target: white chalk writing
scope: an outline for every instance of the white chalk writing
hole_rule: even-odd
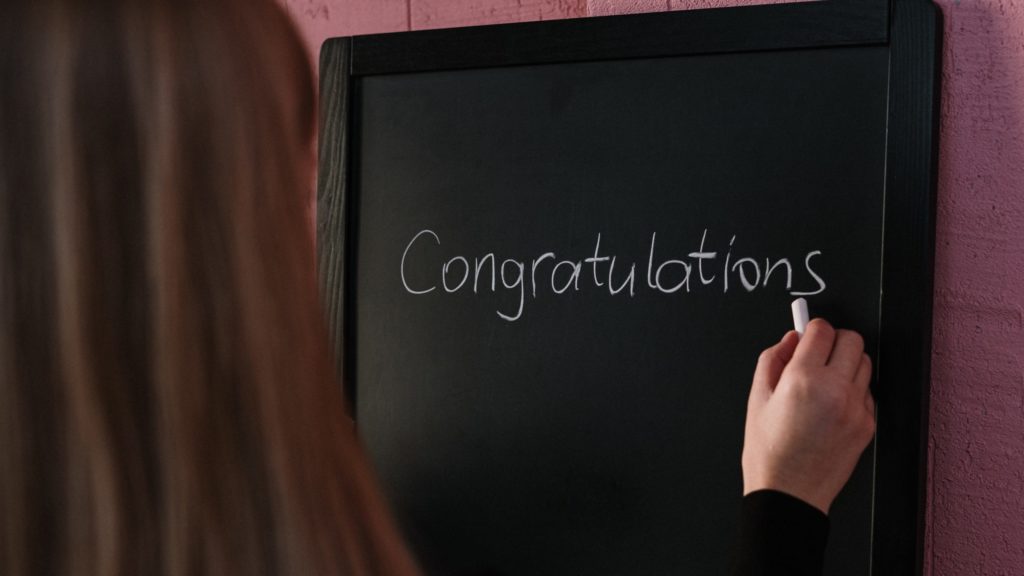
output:
[[[530,259],[506,258],[500,262],[493,252],[475,256],[454,255],[447,258],[438,257],[437,250],[425,250],[427,245],[442,246],[441,236],[431,229],[423,229],[414,234],[402,253],[400,271],[402,285],[408,294],[420,296],[434,292],[439,285],[449,294],[470,289],[469,282],[472,275],[472,293],[497,292],[499,279],[501,288],[517,296],[517,304],[510,310],[495,310],[500,319],[512,322],[520,319],[524,312],[528,293],[537,299],[539,286],[556,296],[588,289],[605,290],[612,296],[636,297],[636,262],[625,265],[618,255],[601,255],[602,233],[597,233],[592,257],[560,259],[554,252],[546,252]],[[798,289],[794,289],[794,267],[789,258],[756,257],[747,255],[733,259],[737,236],[732,234],[720,269],[714,266],[720,252],[708,249],[708,230],[704,229],[698,249],[682,258],[659,258],[656,232],[650,235],[646,274],[646,288],[665,294],[686,293],[720,284],[723,294],[730,291],[730,276],[740,284],[738,289],[746,293],[765,288],[782,286],[792,296],[810,296],[826,291],[826,282],[812,266],[812,258],[823,255],[820,250],[809,251],[803,258],[803,274],[798,274]],[[413,257],[419,263],[428,258],[427,266],[436,266],[438,271],[435,281],[412,287],[406,275]],[[616,275],[616,262],[620,263],[620,271]]]

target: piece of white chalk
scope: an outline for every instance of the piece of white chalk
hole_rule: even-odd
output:
[[[801,337],[804,333],[809,320],[809,314],[806,300],[803,298],[798,298],[792,302],[791,306],[795,330]]]

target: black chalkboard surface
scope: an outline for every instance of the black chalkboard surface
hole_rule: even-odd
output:
[[[893,2],[835,0],[819,3],[738,8],[359,37],[329,40],[321,55],[322,110],[318,215],[321,279],[356,424],[407,537],[429,574],[722,574],[728,568],[741,490],[739,460],[747,395],[757,354],[791,327],[789,301],[803,295],[814,313],[861,332],[877,365],[878,435],[834,506],[826,572],[834,575],[905,574],[920,572],[921,489],[930,335],[938,12],[926,1]]]

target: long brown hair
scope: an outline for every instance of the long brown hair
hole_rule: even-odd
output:
[[[0,573],[9,576],[73,573],[77,575],[292,574],[412,574],[417,571],[398,535],[355,439],[332,368],[318,301],[308,203],[315,104],[311,68],[291,23],[272,0],[15,0],[0,6]]]

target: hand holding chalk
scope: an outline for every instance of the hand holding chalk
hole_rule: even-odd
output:
[[[788,332],[779,343],[763,352],[758,362],[749,399],[742,462],[745,494],[762,489],[774,489],[804,500],[827,514],[832,502],[849,478],[858,460],[874,434],[874,401],[870,391],[871,362],[863,350],[863,340],[856,332],[835,329],[821,318],[807,323],[803,339],[793,331]]]

